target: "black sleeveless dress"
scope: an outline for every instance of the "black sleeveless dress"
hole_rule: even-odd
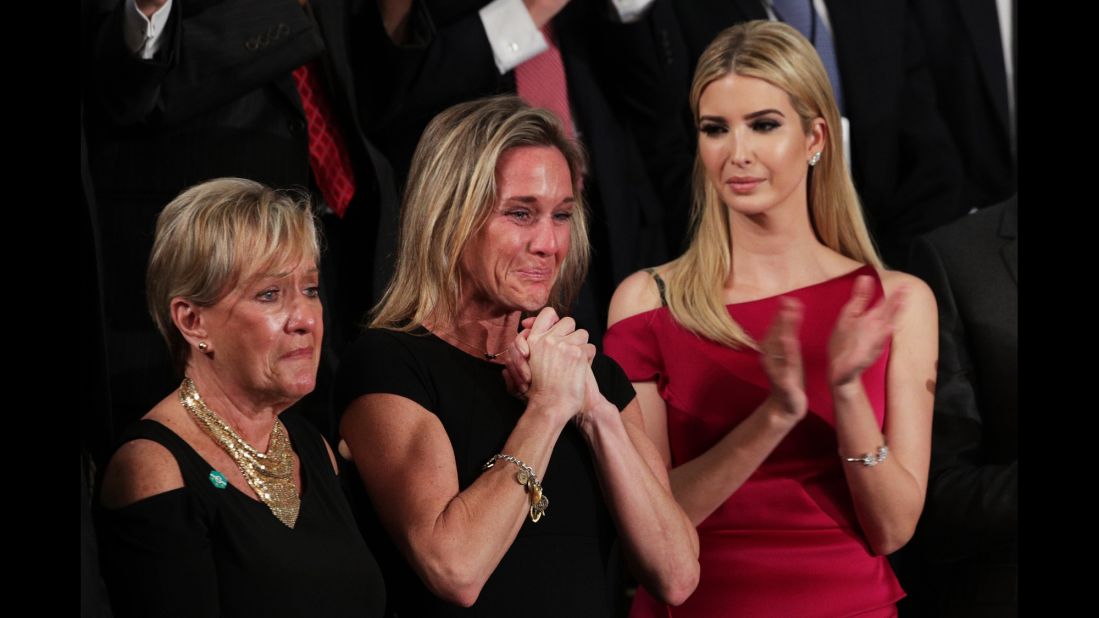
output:
[[[283,525],[266,506],[229,485],[211,480],[212,467],[179,436],[160,423],[144,419],[128,428],[121,442],[147,438],[164,446],[174,455],[183,476],[184,487],[146,498],[120,509],[97,509],[103,569],[116,616],[187,617],[228,616],[301,617],[381,617],[385,604],[384,583],[376,561],[360,535],[320,434],[302,419],[286,413],[281,417],[300,462],[303,492],[299,517],[293,530]]]
[[[538,470],[551,505],[538,524],[525,520],[516,539],[485,584],[475,604],[469,608],[457,607],[435,596],[417,576],[386,533],[362,485],[353,483],[354,466],[348,466],[347,490],[366,539],[375,550],[386,574],[388,615],[403,618],[453,616],[594,617],[616,615],[622,588],[621,565],[615,550],[616,532],[598,481],[590,449],[580,430],[569,422],[558,439],[546,471]],[[481,465],[501,450],[526,405],[507,393],[500,366],[471,356],[422,329],[410,333],[371,328],[342,355],[333,404],[342,411],[358,396],[373,393],[393,393],[415,402],[440,418],[454,449],[460,490],[468,488],[482,473]],[[609,358],[598,354],[592,366],[602,394],[621,410],[635,398],[634,390],[623,371]]]

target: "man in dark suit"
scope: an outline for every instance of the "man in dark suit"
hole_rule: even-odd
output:
[[[333,353],[353,334],[354,325],[371,301],[370,264],[378,209],[395,209],[396,195],[388,162],[365,138],[361,125],[357,73],[382,59],[389,41],[373,2],[334,0],[232,0],[199,2],[152,0],[99,0],[85,26],[88,50],[83,71],[87,96],[89,159],[103,238],[108,350],[117,427],[139,416],[174,387],[166,350],[146,312],[144,298],[144,275],[158,212],[184,188],[214,177],[233,176],[249,178],[277,188],[312,188],[315,202],[321,195],[310,163],[310,125],[292,71],[309,63],[328,102],[328,120],[342,139],[355,184],[354,194],[343,208],[319,203],[326,239],[322,270],[326,315],[326,354],[309,414],[323,431],[333,429],[323,386],[335,360]],[[144,27],[141,15],[154,17]]]
[[[661,207],[647,175],[632,132],[618,111],[620,99],[632,93],[618,68],[620,59],[635,45],[652,45],[651,24],[647,15],[630,24],[608,19],[608,3],[583,1],[543,3],[531,0],[521,17],[532,21],[535,29],[551,24],[553,42],[561,56],[572,123],[591,158],[584,191],[591,214],[592,266],[574,314],[597,342],[605,325],[606,308],[617,283],[640,268],[659,263],[667,258]],[[416,144],[430,118],[453,104],[495,94],[518,92],[516,74],[523,68],[499,57],[498,48],[507,44],[488,31],[481,13],[489,3],[484,0],[426,1],[431,29],[422,45],[404,48],[405,59],[399,70],[406,72],[389,80],[400,85],[383,108],[394,111],[370,135],[392,161],[399,178],[405,177]],[[670,8],[659,0],[662,12]],[[521,12],[525,4],[515,0]]]
[[[850,158],[852,174],[872,233],[887,262],[894,267],[903,266],[911,239],[966,214],[960,202],[961,162],[936,108],[934,90],[923,60],[923,44],[903,0],[878,0],[870,3],[851,0],[824,0],[827,16],[817,14],[813,23],[818,32],[830,27],[843,99],[842,114],[850,120]],[[765,0],[694,0],[675,4],[675,13],[687,57],[683,59],[691,76],[699,56],[719,32],[732,25],[751,20],[783,17]],[[653,175],[677,174],[678,180],[661,182],[665,186],[684,187],[689,183],[690,163],[659,161]],[[682,119],[692,147],[686,158],[693,158],[696,135],[684,92]],[[682,201],[688,192],[680,188],[670,194]],[[838,136],[841,128],[833,127],[834,134]]]
[[[910,268],[931,286],[938,301],[940,325],[940,355],[934,414],[931,467],[925,509],[904,565],[915,579],[909,601],[929,616],[1017,616],[1018,407],[1017,394],[1018,361],[1017,352],[1018,265],[1017,198],[977,212],[915,241]]]
[[[963,202],[967,208],[981,208],[1001,202],[1016,192],[1017,164],[1015,142],[1014,86],[1014,39],[1013,32],[1001,32],[1001,21],[996,0],[918,0],[910,4],[926,44],[928,66],[938,93],[938,106],[962,158],[965,174]],[[1015,1],[1011,1],[1007,18],[1013,20]],[[1010,61],[1005,61],[1005,41],[1009,50]]]

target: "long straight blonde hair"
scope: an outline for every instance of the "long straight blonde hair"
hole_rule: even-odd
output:
[[[699,57],[689,97],[693,116],[698,123],[700,97],[709,83],[731,74],[762,79],[786,92],[807,134],[815,117],[823,118],[828,128],[820,160],[810,171],[808,186],[809,217],[815,233],[822,244],[850,258],[879,268],[882,264],[864,221],[859,201],[843,156],[842,145],[836,134],[841,120],[826,72],[815,49],[800,33],[785,23],[767,21],[750,21],[723,30]],[[696,156],[692,179],[693,193],[690,245],[684,254],[669,264],[667,304],[676,322],[699,335],[734,348],[758,346],[731,316],[723,302],[723,288],[732,267],[729,211],[708,179],[700,157]]]
[[[457,316],[463,283],[460,258],[474,235],[485,225],[497,201],[496,168],[500,157],[509,149],[525,146],[546,146],[558,149],[568,162],[576,204],[570,224],[570,246],[548,301],[561,314],[570,306],[586,275],[590,254],[586,212],[581,194],[581,180],[587,162],[582,147],[565,132],[557,117],[547,109],[533,108],[515,96],[497,96],[461,103],[441,112],[428,124],[414,153],[402,206],[395,272],[380,302],[373,310],[368,326],[409,332],[429,320],[453,321]]]

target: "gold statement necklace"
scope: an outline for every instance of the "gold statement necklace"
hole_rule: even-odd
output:
[[[231,427],[205,404],[191,379],[185,376],[180,388],[179,401],[200,427],[235,461],[249,485],[263,502],[281,522],[290,528],[294,528],[300,509],[300,498],[293,479],[293,456],[286,430],[281,421],[276,418],[270,437],[267,453],[259,452],[249,444]]]

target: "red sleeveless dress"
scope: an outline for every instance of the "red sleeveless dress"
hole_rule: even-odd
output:
[[[857,521],[842,465],[837,445],[833,404],[827,381],[827,343],[842,307],[849,299],[856,276],[870,274],[876,281],[873,303],[884,294],[875,268],[866,265],[850,273],[784,294],[799,299],[805,306],[800,338],[809,411],[748,480],[699,526],[701,579],[693,595],[679,607],[664,606],[639,587],[630,618],[653,616],[789,616],[794,617],[895,616],[895,604],[904,594],[885,557],[872,555]],[[655,381],[667,407],[668,433],[673,465],[683,464],[706,451],[755,410],[771,392],[757,351],[735,350],[697,336],[678,325],[665,306],[619,321],[604,336],[605,353],[615,359],[633,382]],[[731,316],[756,340],[761,342],[779,307],[779,296],[728,305]],[[861,377],[880,427],[884,421],[888,343],[879,358]]]

